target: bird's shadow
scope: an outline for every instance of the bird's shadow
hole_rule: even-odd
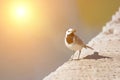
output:
[[[94,54],[90,55],[87,56],[82,59],[96,59],[97,60],[98,59],[107,58],[111,59],[111,57],[110,57],[99,55],[99,52],[94,52]]]

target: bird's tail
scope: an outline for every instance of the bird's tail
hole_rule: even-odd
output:
[[[85,48],[90,48],[88,49],[94,50],[92,47],[85,45]]]

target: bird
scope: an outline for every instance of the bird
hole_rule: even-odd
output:
[[[66,31],[65,38],[65,43],[66,47],[73,51],[78,51],[79,50],[78,58],[77,59],[79,60],[80,55],[82,48],[88,48],[92,50],[93,50],[93,48],[89,46],[88,46],[75,34],[76,30],[72,28],[70,28]],[[73,56],[74,56],[74,55],[73,54]]]

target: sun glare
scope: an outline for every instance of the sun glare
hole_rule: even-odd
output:
[[[9,6],[7,10],[9,10],[5,12],[7,12],[9,16],[7,17],[9,17],[9,21],[10,25],[11,25],[17,28],[23,28],[27,29],[27,26],[29,26],[29,24],[33,24],[35,22],[33,20],[36,16],[34,12],[35,12],[34,9],[35,9],[33,4],[31,3],[27,3],[23,1],[24,2],[12,2],[7,6]]]
[[[26,3],[22,2],[24,3],[20,2],[22,3],[12,3],[10,8],[11,18],[13,20],[16,22],[17,22],[21,21],[19,22],[24,21],[28,21],[31,19],[28,19],[32,16],[33,18],[33,15],[31,15],[32,10],[31,6]]]
[[[40,8],[37,4],[36,6],[36,2],[29,1],[31,2],[22,1],[18,2],[20,1],[18,1],[14,2],[8,3],[5,9],[6,9],[6,11],[8,18],[7,16],[8,22],[8,23],[14,27],[18,28],[27,29],[27,27],[33,27],[33,25],[35,26],[42,25],[46,25],[47,21],[47,17],[44,15],[47,15],[43,13],[45,12],[41,5]]]
[[[21,7],[16,8],[16,16],[21,17],[25,17],[26,15],[26,9],[25,8],[20,6]]]

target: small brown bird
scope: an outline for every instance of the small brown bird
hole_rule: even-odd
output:
[[[82,48],[88,48],[93,50],[93,48],[88,46],[76,35],[75,34],[76,30],[71,28],[66,31],[65,40],[65,45],[70,49],[73,51],[75,51],[79,50],[79,52],[78,59],[79,59]]]

